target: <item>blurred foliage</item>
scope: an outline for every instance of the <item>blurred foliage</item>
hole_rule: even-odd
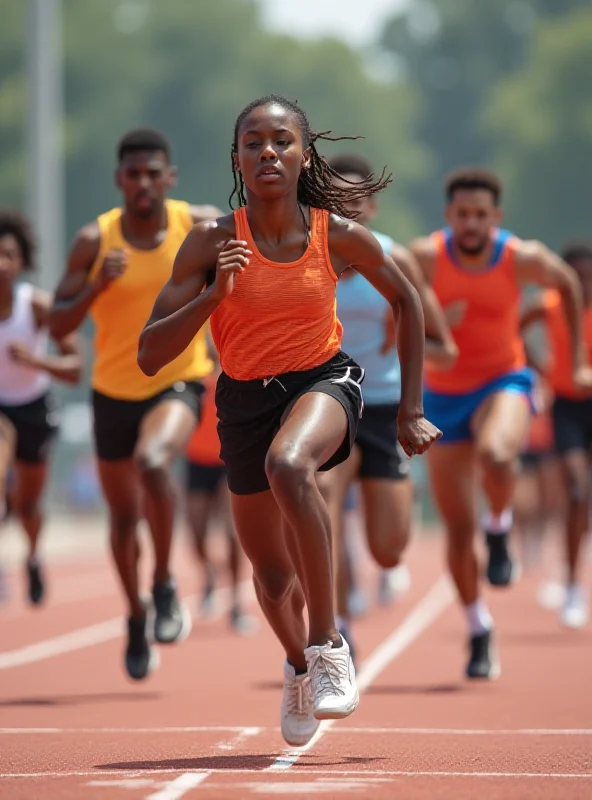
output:
[[[565,238],[589,232],[590,176],[587,160],[592,137],[592,103],[589,82],[592,75],[592,10],[589,0],[414,0],[386,24],[379,43],[397,66],[390,78],[376,79],[364,55],[337,40],[306,42],[265,30],[256,0],[218,0],[214,3],[191,0],[62,0],[63,15],[66,176],[68,239],[79,226],[119,200],[112,179],[116,142],[127,128],[153,124],[169,134],[180,173],[176,195],[197,202],[213,202],[226,209],[231,186],[229,151],[235,116],[253,98],[272,91],[300,101],[314,128],[367,137],[362,142],[323,145],[327,153],[353,148],[369,156],[377,170],[388,164],[396,179],[381,199],[378,226],[402,240],[442,223],[442,180],[446,172],[462,163],[483,163],[499,169],[507,185],[507,224],[523,235],[539,237],[558,247]],[[0,202],[24,205],[26,172],[26,0],[4,0],[0,42]]]
[[[336,39],[310,43],[269,33],[262,24],[257,4],[251,0],[218,0],[214,3],[183,0],[62,0],[65,65],[64,71],[67,221],[69,239],[79,226],[119,201],[111,178],[117,141],[127,129],[140,125],[156,125],[170,136],[180,181],[174,195],[195,202],[213,202],[226,209],[231,188],[230,149],[235,118],[242,107],[260,95],[275,92],[297,100],[305,110],[314,129],[332,129],[336,135],[365,135],[363,142],[324,145],[328,152],[353,147],[369,156],[379,169],[387,163],[397,179],[381,200],[381,220],[396,236],[408,237],[421,221],[412,217],[404,201],[406,185],[427,173],[428,156],[414,139],[416,96],[412,87],[386,85],[369,77],[361,55]],[[26,3],[21,0],[3,0],[3,25],[0,29],[0,101],[3,112],[0,154],[0,202],[24,203],[26,108]]]
[[[478,163],[500,169],[507,186],[507,223],[523,235],[541,237],[556,246],[568,235],[589,233],[590,173],[583,149],[591,140],[590,97],[592,17],[590,0],[411,0],[409,9],[396,15],[386,26],[381,37],[382,46],[397,57],[403,83],[419,90],[421,106],[416,129],[418,140],[430,150],[433,168],[426,180],[419,180],[411,187],[408,199],[429,229],[441,224],[442,180],[447,172],[463,164]]]

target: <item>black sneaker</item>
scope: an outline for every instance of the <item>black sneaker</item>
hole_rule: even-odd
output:
[[[487,631],[483,633],[474,635],[470,639],[470,658],[466,670],[466,677],[473,679],[479,679],[494,680],[500,676],[500,668],[497,659],[493,642],[494,636],[493,631]]]
[[[486,574],[489,582],[492,586],[503,587],[510,585],[515,577],[515,566],[508,550],[508,539],[509,537],[507,533],[495,533],[497,534],[486,533],[486,541],[489,552],[489,556]]]
[[[125,664],[128,675],[135,680],[141,680],[147,677],[159,664],[158,651],[149,642],[147,634],[147,616],[140,619],[128,618],[128,642],[125,654]]]
[[[153,590],[154,605],[156,614],[154,628],[154,637],[157,642],[167,644],[180,641],[187,637],[191,629],[191,617],[187,610],[181,605],[177,596],[175,581],[170,577],[166,582],[154,585]]]
[[[28,587],[28,597],[31,604],[38,605],[42,603],[45,593],[45,585],[42,572],[40,566],[35,563],[27,563]]]

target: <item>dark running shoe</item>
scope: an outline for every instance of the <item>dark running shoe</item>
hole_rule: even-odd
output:
[[[140,619],[128,618],[128,642],[125,654],[125,664],[128,675],[135,680],[142,680],[158,667],[159,663],[158,651],[149,641],[147,633],[148,625],[146,616]]]
[[[28,597],[31,604],[38,605],[42,603],[45,593],[45,585],[42,572],[40,567],[37,563],[27,563],[28,587]]]
[[[168,644],[178,642],[187,637],[192,627],[191,615],[181,604],[177,596],[175,581],[171,577],[165,582],[153,585],[153,593],[155,610],[154,639],[161,644]]]
[[[515,565],[510,555],[508,548],[508,543],[509,535],[506,533],[499,533],[493,534],[486,532],[486,542],[489,553],[488,563],[486,572],[488,581],[492,586],[501,587],[509,586],[516,577],[516,572]]]
[[[471,679],[477,679],[494,680],[498,678],[501,672],[493,641],[494,637],[494,631],[487,631],[483,633],[475,635],[470,638],[470,658],[466,670],[466,676]]]

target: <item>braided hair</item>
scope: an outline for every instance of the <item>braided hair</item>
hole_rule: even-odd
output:
[[[235,123],[233,144],[231,150],[232,167],[234,178],[234,187],[229,199],[230,208],[234,208],[232,199],[237,198],[239,207],[247,205],[242,174],[235,164],[235,157],[238,151],[238,133],[241,125],[245,119],[254,109],[274,103],[279,105],[293,113],[297,120],[301,130],[304,149],[310,149],[310,165],[302,169],[298,180],[297,193],[298,203],[316,208],[324,209],[343,217],[353,219],[358,216],[358,212],[348,210],[346,204],[362,198],[371,196],[384,189],[392,180],[392,174],[387,174],[385,167],[377,179],[371,172],[363,180],[353,182],[345,181],[318,152],[315,146],[317,140],[331,141],[356,140],[363,137],[333,137],[331,131],[313,132],[307,117],[297,103],[275,94],[270,94],[253,101],[240,112]],[[335,177],[348,186],[337,186],[334,182]]]

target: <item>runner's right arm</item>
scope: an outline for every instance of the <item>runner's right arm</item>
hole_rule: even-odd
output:
[[[81,325],[96,297],[104,291],[113,280],[124,272],[126,260],[124,251],[114,251],[107,254],[99,272],[91,282],[87,278],[100,249],[100,231],[97,223],[91,223],[81,229],[76,238],[69,255],[66,271],[57,287],[49,317],[49,327],[52,337],[57,340],[62,339]]]
[[[234,240],[234,224],[232,215],[220,219],[201,222],[194,226],[187,236],[176,256],[171,277],[157,297],[152,313],[140,336],[137,361],[140,368],[146,375],[152,376],[183,352],[219,305],[234,290],[234,277],[248,266],[250,253],[246,242]],[[208,286],[209,278],[215,270],[215,278]]]

